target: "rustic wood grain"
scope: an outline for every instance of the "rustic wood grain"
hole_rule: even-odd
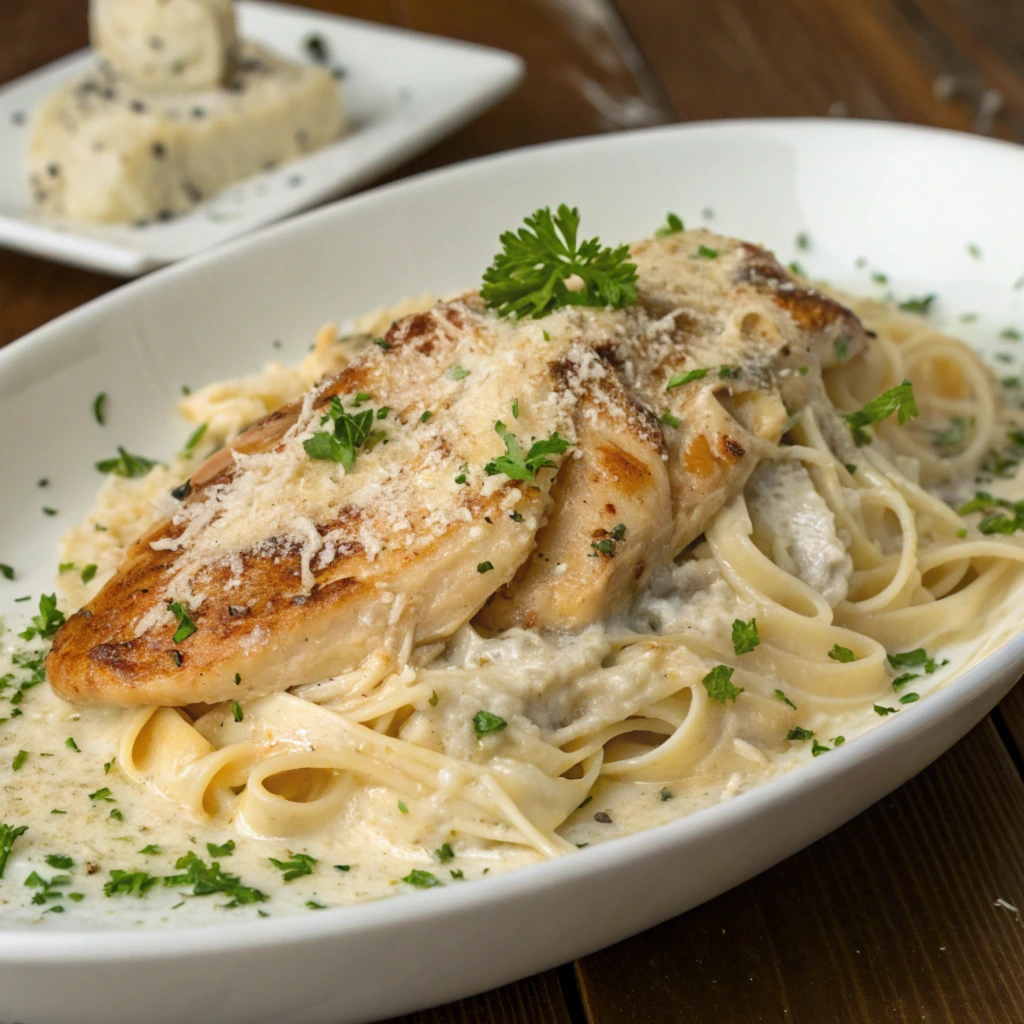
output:
[[[573,1024],[555,972],[549,971],[521,982],[439,1008],[393,1019],[387,1024]]]
[[[1002,88],[1010,115],[995,119],[995,133],[1020,138],[1018,119],[1024,112],[1021,45],[1024,40],[1024,18],[1021,7],[989,0],[788,0],[784,3],[764,3],[759,0],[724,0],[704,4],[663,0],[617,0],[624,22],[668,95],[679,119],[749,116],[801,116],[843,112],[855,117],[894,119],[965,130],[975,125],[978,102],[986,89]],[[945,87],[954,86],[954,96],[936,95],[936,78],[952,74]]]
[[[1024,928],[1020,915],[994,903],[999,898],[1024,909],[1024,785],[991,723],[986,721],[950,752],[907,785],[825,839],[750,882],[678,919],[581,961],[577,967],[590,1020],[599,1024],[690,1021],[874,1024],[921,1022],[996,1024],[1024,1020]]]
[[[996,722],[1020,772],[1024,777],[1024,682],[1018,684],[1001,703],[996,714]]]

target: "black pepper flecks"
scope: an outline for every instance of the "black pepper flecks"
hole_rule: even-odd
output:
[[[25,124],[27,119],[26,115],[23,111],[13,111],[10,117],[11,123],[16,126],[21,126]]]
[[[326,63],[329,57],[328,44],[322,35],[316,34],[312,34],[307,36],[304,42],[305,49],[311,60],[317,63]]]
[[[166,156],[166,146],[161,142],[157,141],[152,144],[151,148],[154,157],[160,159]]]
[[[612,824],[612,817],[605,811],[600,811],[594,814],[594,820],[603,824]]]
[[[170,653],[173,661],[177,667],[181,667],[183,663],[183,656],[180,651],[172,650]]]
[[[192,487],[190,479],[186,479],[182,484],[171,490],[171,496],[177,500],[182,501],[190,495],[192,491]]]

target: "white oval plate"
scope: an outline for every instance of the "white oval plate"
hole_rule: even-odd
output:
[[[445,294],[475,283],[493,254],[498,235],[540,205],[568,201],[582,210],[584,228],[609,242],[643,236],[674,210],[693,223],[710,206],[717,229],[766,242],[784,259],[799,257],[812,272],[850,289],[870,291],[869,269],[884,270],[898,295],[938,291],[938,323],[977,310],[976,340],[1019,320],[1020,237],[1024,237],[1024,149],[963,135],[881,124],[777,121],[708,124],[609,136],[527,150],[426,175],[336,204],[142,280],[57,320],[0,353],[0,436],[4,436],[0,555],[20,570],[16,585],[0,584],[0,610],[13,611],[12,597],[50,587],[60,531],[88,509],[98,480],[91,464],[121,442],[155,456],[171,454],[184,431],[171,412],[181,384],[197,385],[255,368],[283,341],[282,359],[299,359],[317,326],[425,289]],[[69,914],[61,929],[0,930],[0,1020],[25,1024],[179,1024],[183,1021],[309,1024],[365,1021],[461,997],[564,962],[660,922],[747,879],[841,824],[927,765],[985,715],[1008,690],[1024,666],[1024,636],[1019,636],[962,678],[861,738],[737,798],[647,832],[592,847],[566,858],[468,884],[303,916],[232,925],[216,915],[205,929],[81,931]],[[111,393],[109,426],[94,424],[89,403],[100,389]],[[793,247],[801,230],[813,240],[806,254]],[[44,502],[61,510],[55,519],[41,515]],[[44,497],[35,482],[44,475],[52,481]]]
[[[207,249],[342,193],[388,171],[484,111],[512,89],[523,76],[524,62],[514,54],[448,39],[263,0],[242,0],[237,4],[240,34],[298,62],[309,62],[304,42],[315,33],[327,43],[328,66],[339,75],[348,117],[346,135],[330,146],[236,184],[168,223],[154,223],[146,226],[77,224],[39,216],[33,208],[24,165],[32,110],[44,96],[94,63],[95,55],[89,49],[69,55],[0,89],[0,244],[53,259],[122,276],[133,276]]]

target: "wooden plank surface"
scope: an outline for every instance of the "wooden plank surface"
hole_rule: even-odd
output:
[[[584,1024],[793,1021],[871,1024],[908,1021],[1024,1022],[1024,926],[1019,915],[994,901],[1024,906],[1024,690],[1017,689],[994,717],[913,782],[807,851],[700,909],[578,963],[579,992],[570,971],[548,973],[457,1004],[403,1018],[402,1024]],[[833,114],[906,120],[1024,140],[1024,6],[1003,0],[564,0],[309,0],[307,6],[512,49],[527,60],[523,87],[481,118],[395,172],[392,177],[522,145],[619,128],[712,117]],[[0,251],[0,345],[120,283],[110,278]],[[86,0],[0,0],[0,83],[85,44]]]
[[[393,1019],[389,1024],[528,1024],[574,1024],[566,1005],[556,972],[550,971],[512,985],[440,1008]]]
[[[627,1024],[714,1021],[720,1024],[787,1021],[791,1024],[908,1024],[912,1022],[995,1024],[1024,1020],[1024,929],[1020,915],[996,903],[997,898],[1024,908],[1024,785],[990,722],[985,722],[949,753],[907,785],[815,845],[724,896],[640,936],[582,960],[577,966],[589,1019],[600,1024]]]

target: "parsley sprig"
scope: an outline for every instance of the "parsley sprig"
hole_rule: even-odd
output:
[[[362,447],[372,447],[384,434],[372,430],[376,414],[374,409],[366,409],[353,413],[346,412],[338,396],[333,396],[326,414],[321,420],[321,425],[333,420],[333,431],[318,431],[302,443],[306,452],[313,460],[332,461],[342,464],[347,472],[351,472],[358,452]],[[355,397],[354,408],[358,408],[362,394]]]
[[[1024,501],[1011,501],[993,496],[987,492],[978,491],[973,499],[960,507],[957,512],[962,516],[977,512],[986,512],[977,525],[979,532],[990,535],[995,534],[1011,534],[1024,528]]]
[[[29,829],[26,825],[15,826],[0,822],[0,879],[3,878],[5,868],[16,840]]]
[[[523,480],[533,480],[540,468],[556,468],[557,464],[548,459],[548,455],[562,455],[572,443],[567,439],[560,437],[557,430],[549,438],[534,441],[524,457],[518,438],[500,421],[496,421],[495,430],[506,446],[506,454],[498,457],[484,466],[486,475],[504,474],[512,479]]]
[[[125,448],[118,446],[118,456],[98,461],[95,465],[96,469],[102,473],[112,474],[126,478],[139,478],[147,475],[153,467],[157,465],[157,461],[129,453]]]
[[[895,412],[901,426],[919,414],[911,382],[905,378],[900,384],[884,392],[869,402],[861,409],[844,417],[851,429],[854,441],[857,446],[864,446],[872,441],[871,435],[865,428],[869,425],[883,420]]]
[[[555,309],[571,305],[621,308],[636,301],[637,268],[628,258],[628,246],[621,245],[614,249],[602,246],[598,237],[578,242],[579,211],[562,203],[554,216],[547,206],[524,218],[525,227],[503,233],[499,238],[503,249],[484,273],[481,295],[486,303],[502,317],[542,316]],[[567,279],[578,275],[584,285],[579,291],[566,286]]]
[[[39,604],[39,614],[33,617],[30,625],[18,635],[25,640],[30,640],[36,637],[43,639],[51,639],[64,623],[65,618],[62,612],[58,609],[55,594],[47,595],[40,595]]]

